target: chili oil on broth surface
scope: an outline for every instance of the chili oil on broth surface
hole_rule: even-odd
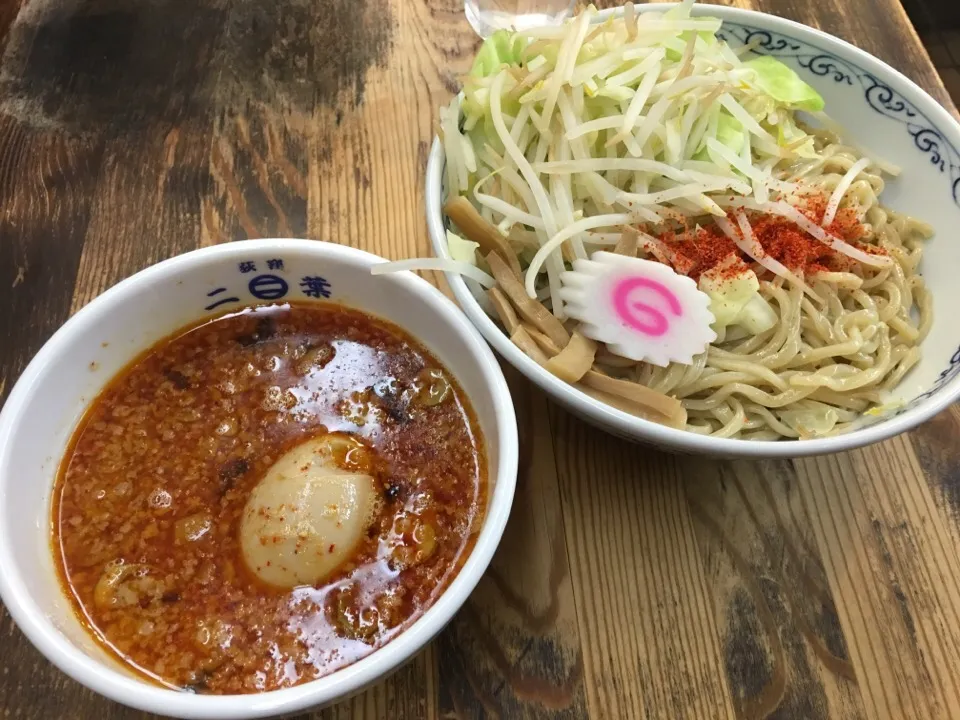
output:
[[[94,402],[74,436],[60,470],[54,499],[54,543],[62,579],[80,617],[105,646],[130,666],[163,685],[219,694],[267,691],[312,680],[359,659],[391,639],[428,607],[459,569],[472,546],[485,510],[487,473],[482,436],[465,394],[435,358],[395,326],[336,304],[263,306],[220,317],[161,341],[115,378]]]

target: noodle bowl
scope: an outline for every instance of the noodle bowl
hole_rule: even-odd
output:
[[[755,231],[779,204],[806,214],[806,221],[830,230],[828,218],[854,218],[861,232],[855,237],[824,230],[883,262],[862,262],[841,251],[849,262],[812,269],[791,266],[800,284],[770,272],[746,252],[739,255],[759,277],[757,292],[776,319],[772,327],[752,334],[735,325],[717,329],[717,338],[689,363],[662,367],[621,357],[598,342],[593,371],[677,401],[685,413],[682,434],[625,415],[644,417],[581,382],[567,387],[533,364],[529,346],[518,351],[504,340],[513,336],[479,286],[495,278],[471,274],[466,286],[453,266],[464,259],[444,235],[440,211],[444,155],[435,144],[428,168],[428,218],[439,269],[445,269],[459,302],[491,343],[527,376],[568,407],[613,432],[681,449],[782,456],[826,452],[886,437],[918,423],[958,391],[947,364],[956,346],[948,327],[933,323],[933,309],[956,295],[944,276],[957,255],[949,245],[927,243],[935,227],[942,233],[950,227],[952,208],[941,196],[950,179],[931,170],[903,128],[895,127],[889,139],[860,92],[830,78],[801,71],[827,99],[827,105],[854,135],[817,116],[806,131],[813,139],[816,157],[783,157],[767,164],[754,152],[754,165],[770,172],[769,197],[756,198],[755,187],[706,190],[742,242],[737,215],[743,214]],[[661,224],[639,220],[636,207],[599,208],[585,200],[573,220],[580,226],[559,243],[568,268],[580,242],[586,254],[616,248],[628,224],[658,242],[641,242],[636,256],[662,261],[686,275],[689,269],[660,250],[681,254],[680,240],[698,225],[717,233],[717,213],[681,202],[664,202],[674,213]],[[955,125],[916,87],[888,77],[893,71],[847,45],[777,18],[726,8],[693,8],[696,17],[715,16],[735,22],[724,35],[748,42],[758,28],[771,31],[774,45],[781,37],[839,56],[840,68],[858,62],[874,77],[890,83],[923,118],[936,118],[938,137],[954,139]],[[521,260],[522,280],[529,282],[532,256],[555,236],[523,220],[484,203],[487,197],[503,201],[536,222],[545,215],[514,186],[528,178],[508,161],[498,173],[497,159],[486,146],[477,153],[476,189],[466,191],[481,214],[507,237]],[[636,195],[683,191],[676,182],[656,180],[645,188],[629,187],[638,159],[663,160],[662,155],[636,157],[619,147],[616,159],[593,156],[591,169],[619,189]],[[576,161],[548,154],[538,159],[528,144],[528,159],[552,198],[554,175],[573,172]],[[533,282],[536,299],[556,317],[563,317],[546,273],[541,269]],[[872,154],[873,148],[903,166],[903,179],[884,189],[897,168]],[[729,439],[806,441],[756,445],[731,443]],[[483,249],[470,269],[489,274]],[[819,197],[819,209],[804,208],[804,195]],[[934,276],[934,293],[928,291],[920,269]],[[588,121],[595,128],[612,124],[603,117]],[[542,338],[529,333],[541,350],[551,350]],[[562,319],[567,331],[577,331],[577,322]],[[449,228],[458,233],[464,228],[456,218]],[[615,215],[634,213],[623,224]],[[782,221],[797,227],[784,211]]]

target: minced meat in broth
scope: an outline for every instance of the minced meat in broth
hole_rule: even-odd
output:
[[[390,639],[430,604],[463,563],[484,513],[486,469],[481,437],[466,397],[446,369],[400,329],[357,311],[320,303],[261,307],[222,317],[164,340],[121,373],[96,400],[75,435],[57,482],[54,525],[63,579],[83,618],[117,656],[157,681],[199,693],[250,693],[297,685],[355,661]],[[377,493],[377,511],[351,556],[318,585],[281,589],[265,584],[243,563],[237,529],[252,490],[287,450],[323,433],[343,434],[374,458],[367,469]]]

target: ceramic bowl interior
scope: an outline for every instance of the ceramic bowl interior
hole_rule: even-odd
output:
[[[798,441],[761,442],[706,437],[641,420],[597,402],[545,371],[510,342],[484,309],[489,309],[479,286],[454,274],[446,275],[457,300],[488,341],[508,361],[568,409],[611,433],[671,450],[726,456],[792,457],[841,451],[885,439],[921,423],[960,397],[960,327],[949,319],[960,301],[960,286],[953,274],[960,265],[960,245],[953,240],[960,217],[960,126],[939,104],[906,77],[874,57],[828,34],[772,15],[726,7],[694,5],[693,14],[717,16],[724,21],[720,35],[734,47],[755,43],[754,55],[772,55],[787,64],[824,96],[827,112],[851,133],[851,139],[903,168],[900,177],[889,181],[881,197],[886,205],[931,223],[937,233],[926,249],[920,269],[934,295],[934,327],[922,346],[923,358],[896,389],[893,399],[902,401],[902,407],[865,428],[837,437]],[[426,183],[428,227],[435,254],[446,258],[445,221],[442,214],[444,155],[438,139],[430,152]],[[667,5],[639,5],[640,11],[665,10]],[[615,11],[599,12],[598,22]]]
[[[509,392],[493,353],[455,305],[425,281],[408,272],[386,277],[371,277],[369,267],[383,260],[351,248],[304,240],[263,240],[234,243],[189,253],[144,270],[95,299],[54,335],[24,372],[0,415],[0,590],[5,605],[34,644],[64,671],[89,687],[117,701],[152,712],[183,717],[238,719],[291,712],[340,699],[392,670],[419,649],[452,617],[482,575],[500,538],[512,502],[517,464],[516,424]],[[391,320],[420,340],[452,371],[473,403],[486,441],[490,472],[488,509],[477,544],[459,574],[427,612],[391,642],[360,661],[323,678],[294,688],[247,696],[203,696],[169,690],[145,683],[107,655],[78,621],[56,578],[50,541],[52,487],[65,447],[85,408],[110,379],[141,351],[173,332],[204,317],[258,303],[331,299]]]

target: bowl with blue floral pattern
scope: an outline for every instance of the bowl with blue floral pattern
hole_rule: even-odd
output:
[[[925,243],[919,271],[932,297],[933,324],[920,345],[921,359],[898,381],[884,401],[846,433],[766,442],[720,437],[654,423],[603,402],[555,376],[522,351],[503,330],[480,285],[462,273],[447,272],[451,287],[462,308],[495,349],[556,401],[592,423],[618,436],[675,451],[725,456],[795,457],[847,450],[891,437],[929,419],[960,398],[960,332],[952,316],[960,299],[960,285],[952,275],[960,265],[960,246],[953,237],[960,220],[960,125],[946,109],[906,76],[854,45],[816,29],[769,14],[726,7],[694,5],[690,18],[717,17],[723,22],[716,36],[743,58],[776,58],[821,96],[829,116],[843,132],[843,140],[896,167],[900,172],[887,180],[879,199],[884,206],[930,224],[934,236]],[[428,164],[426,186],[428,226],[435,253],[439,258],[452,259],[446,234],[451,226],[443,211],[449,180],[444,144],[439,139],[434,143]],[[636,7],[638,13],[666,11],[675,6],[651,4]],[[620,8],[596,13],[595,24],[624,11]]]

